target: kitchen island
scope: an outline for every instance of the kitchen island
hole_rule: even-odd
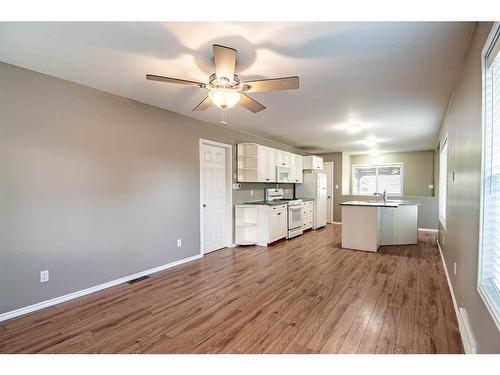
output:
[[[342,209],[342,248],[377,252],[380,246],[389,245],[398,245],[417,244],[417,238],[418,207],[420,203],[416,201],[396,200],[370,200],[368,201],[349,201],[341,203]]]

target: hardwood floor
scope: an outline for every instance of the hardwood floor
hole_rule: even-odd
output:
[[[328,225],[325,229],[309,232],[298,238],[280,243],[270,248],[256,247],[224,249],[207,255],[203,258],[153,275],[148,279],[131,285],[125,284],[55,306],[0,324],[0,353],[463,353],[456,319],[434,234],[421,234],[417,245],[383,247],[376,253],[340,249],[340,225]]]

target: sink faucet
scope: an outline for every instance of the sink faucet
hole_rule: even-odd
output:
[[[387,193],[385,189],[383,192],[384,193],[380,193],[376,192],[372,194],[375,195],[380,195],[383,199],[385,205],[387,202]]]

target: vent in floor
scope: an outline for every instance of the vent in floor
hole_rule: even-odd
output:
[[[126,283],[130,284],[133,284],[143,280],[149,279],[151,277],[149,276],[144,276],[134,279],[131,280]]]

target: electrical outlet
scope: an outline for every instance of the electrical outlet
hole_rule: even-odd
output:
[[[49,270],[42,270],[44,271],[40,271],[40,281],[41,283],[49,281]]]
[[[429,184],[428,187],[430,189],[434,189],[434,185],[433,184]]]
[[[339,189],[339,185],[337,183],[335,186],[335,189]]]
[[[181,247],[182,245],[182,239],[178,239],[177,242],[177,247]]]
[[[456,277],[457,271],[457,265],[455,261],[453,264],[453,273]]]

